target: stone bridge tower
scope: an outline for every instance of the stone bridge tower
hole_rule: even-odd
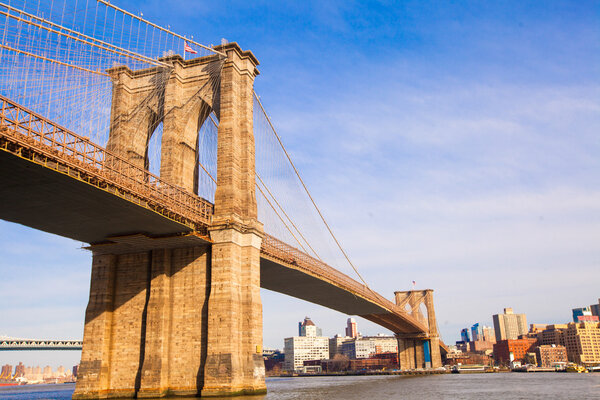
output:
[[[409,310],[410,314],[422,323],[428,327],[428,333],[418,334],[396,334],[398,341],[398,351],[400,368],[404,369],[427,368],[436,368],[442,366],[440,350],[440,341],[433,301],[433,290],[428,289],[424,290],[402,291],[395,292],[395,296],[396,304],[400,307]],[[427,315],[423,315],[421,309],[424,305]]]
[[[158,239],[150,245],[138,246],[134,237],[128,237],[128,246],[109,243],[92,244],[93,257],[90,296],[86,317],[81,365],[74,398],[79,399],[120,397],[212,396],[266,392],[262,354],[262,308],[260,296],[260,249],[264,229],[257,219],[253,125],[253,82],[258,73],[258,61],[250,51],[242,51],[235,42],[217,48],[228,57],[216,55],[185,61],[179,55],[164,58],[172,67],[132,71],[125,67],[112,68],[107,72],[113,77],[113,100],[111,114],[111,130],[107,149],[138,166],[148,167],[147,144],[158,123],[163,123],[160,177],[191,192],[196,192],[197,172],[198,130],[213,109],[218,117],[217,184],[213,222],[209,229],[210,241],[184,242],[171,241],[167,247]]]

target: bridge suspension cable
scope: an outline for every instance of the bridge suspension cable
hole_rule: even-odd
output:
[[[214,53],[225,57],[227,56],[225,53],[218,51],[211,47],[209,47],[194,41],[194,40],[178,34],[155,24],[127,11],[115,6],[107,1],[103,0],[95,0],[122,13],[129,16],[162,31],[170,34],[178,38],[186,41],[197,46],[205,49]]]
[[[336,245],[348,263],[366,287],[370,289],[368,285],[354,264],[353,264],[348,255],[333,232],[313,198],[304,181],[300,175],[288,152],[283,143],[265,109],[259,97],[255,91],[254,96],[257,103],[260,107],[261,111],[269,125],[270,129],[284,153],[286,158],[293,170],[301,185],[321,220],[327,229],[328,232],[333,239]]]
[[[107,70],[122,65],[134,71],[151,67],[170,69],[169,63],[163,62],[159,58],[183,52],[185,41],[199,52],[196,56],[215,55],[224,60],[223,53],[178,34],[113,5],[107,1],[95,0],[12,0],[0,2],[0,94],[14,100],[75,132],[91,138],[96,143],[105,147],[110,129],[112,82]],[[162,75],[155,83],[159,86],[165,84]]]

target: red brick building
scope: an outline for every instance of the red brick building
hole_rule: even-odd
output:
[[[513,359],[517,361],[523,361],[527,352],[534,352],[537,345],[537,339],[533,338],[522,338],[520,339],[510,340],[510,339],[498,341],[493,347],[495,363],[503,366],[509,364],[511,360],[510,353],[513,353]]]
[[[552,367],[558,363],[567,363],[567,351],[565,346],[559,345],[542,345],[537,347],[536,354],[538,362],[538,366],[546,368]]]

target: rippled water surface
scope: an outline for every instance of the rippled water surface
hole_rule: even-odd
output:
[[[576,399],[580,400],[600,399],[600,373],[586,374],[552,373],[497,373],[491,374],[453,375],[455,374],[411,377],[392,376],[326,377],[276,378],[267,379],[268,392],[267,396],[256,396],[244,397],[244,400],[270,400],[274,399],[293,400],[309,400],[314,399],[339,400],[422,399],[462,399],[466,400],[483,399]],[[23,400],[70,400],[75,385],[64,385],[50,385],[11,387],[0,387],[0,399]]]

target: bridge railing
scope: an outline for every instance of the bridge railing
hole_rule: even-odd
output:
[[[48,166],[76,177],[105,190],[112,191],[116,194],[138,203],[142,202],[155,211],[186,224],[204,228],[210,224],[213,212],[213,206],[210,202],[165,181],[147,171],[108,151],[84,137],[78,135],[58,125],[38,114],[0,95],[0,136],[7,136],[24,148],[34,151],[23,153],[23,149],[19,149],[20,155],[37,162],[42,161]]]
[[[270,235],[266,234],[262,242],[261,251],[271,257],[295,266],[319,277],[326,279],[343,288],[381,306],[386,309],[397,314],[401,314],[403,318],[410,321],[416,326],[422,326],[422,324],[403,309],[394,303],[375,292],[365,285],[360,283],[334,268],[319,260],[314,258],[298,249],[293,247]]]

